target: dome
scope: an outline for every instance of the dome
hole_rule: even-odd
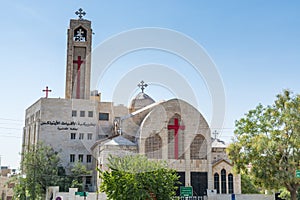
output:
[[[130,108],[130,112],[133,112],[149,105],[153,103],[155,103],[155,102],[151,97],[146,94],[142,92],[141,92],[131,101]]]

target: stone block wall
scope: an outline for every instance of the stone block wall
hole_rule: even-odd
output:
[[[255,194],[235,194],[235,200],[273,200],[275,199],[274,195]],[[218,195],[214,195],[208,196],[207,200],[232,200],[232,195],[230,194],[223,194],[225,195],[220,194]]]

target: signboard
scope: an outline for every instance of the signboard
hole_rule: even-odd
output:
[[[296,177],[299,178],[300,178],[300,170],[296,170]]]
[[[185,197],[193,196],[193,188],[191,186],[187,187],[180,186],[180,196]]]
[[[84,197],[88,195],[88,192],[75,192],[75,195],[84,196]]]

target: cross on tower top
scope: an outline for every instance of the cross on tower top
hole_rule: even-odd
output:
[[[79,19],[81,20],[84,18],[82,17],[86,15],[86,14],[85,10],[84,12],[82,8],[78,8],[80,9],[74,13],[77,15],[78,15]]]
[[[148,84],[144,84],[146,83],[142,80],[138,85],[138,87],[140,87],[142,91],[142,93],[144,93],[144,89],[148,86]]]
[[[49,90],[47,85],[46,88],[47,89],[41,90],[46,93],[46,98],[48,98],[48,93],[53,91],[51,90]]]

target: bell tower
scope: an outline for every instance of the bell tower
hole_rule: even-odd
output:
[[[81,8],[74,14],[78,15],[78,19],[71,19],[68,31],[67,48],[67,59],[66,74],[66,78],[65,99],[90,99],[90,84],[91,62],[91,54],[92,36],[91,21],[82,18],[86,14]]]

